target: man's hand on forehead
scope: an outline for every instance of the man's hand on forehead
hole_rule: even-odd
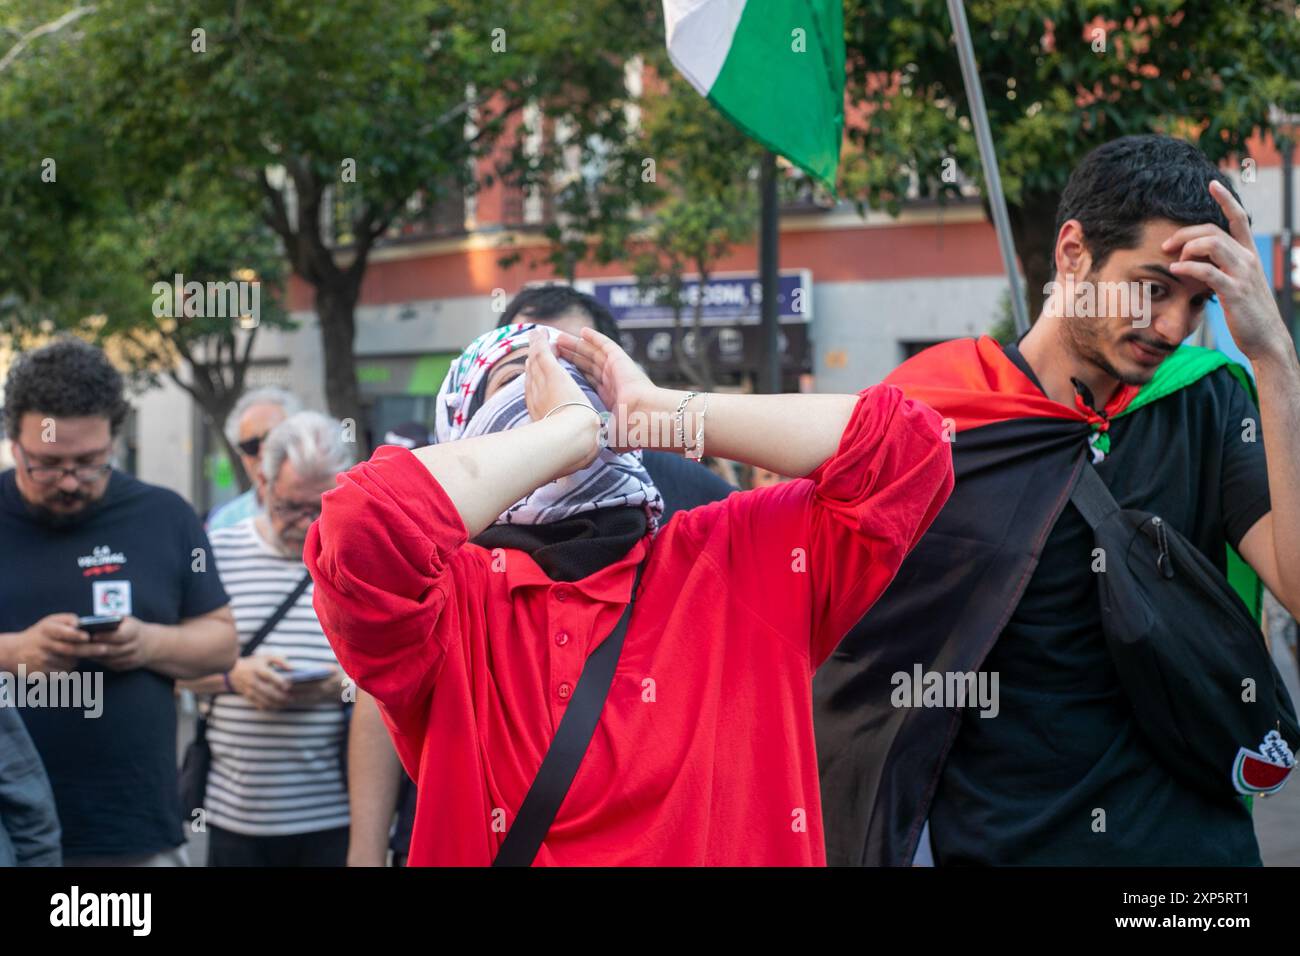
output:
[[[1169,254],[1178,253],[1178,260],[1170,264],[1170,271],[1177,276],[1190,278],[1208,285],[1219,298],[1233,339],[1248,358],[1254,358],[1289,340],[1251,233],[1247,214],[1228,189],[1219,181],[1211,181],[1209,191],[1224,213],[1229,225],[1228,232],[1212,222],[1182,227],[1163,242],[1162,249]]]
[[[1231,256],[1241,250],[1254,253],[1255,246],[1246,212],[1229,190],[1217,181],[1211,181],[1209,189],[1210,193],[1223,211],[1230,227],[1226,232],[1216,223],[1204,223],[1182,227],[1162,243],[1162,249],[1171,254],[1182,248],[1180,260],[1200,258],[1213,261],[1215,251]]]

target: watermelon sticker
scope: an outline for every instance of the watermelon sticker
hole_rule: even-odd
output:
[[[1257,753],[1241,747],[1235,760],[1232,775],[1235,788],[1238,792],[1245,795],[1274,793],[1282,788],[1295,765],[1295,759],[1290,747],[1275,729],[1266,735]]]

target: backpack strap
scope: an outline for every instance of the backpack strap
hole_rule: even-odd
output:
[[[1085,460],[1081,462],[1079,473],[1071,493],[1070,499],[1082,515],[1090,527],[1094,530],[1107,518],[1121,509],[1106,485],[1091,464]]]

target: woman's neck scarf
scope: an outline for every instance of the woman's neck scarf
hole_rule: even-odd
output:
[[[481,400],[482,389],[493,366],[528,346],[528,334],[535,326],[529,323],[504,326],[477,337],[453,364],[442,385],[436,403],[435,435],[438,443],[494,433],[525,425],[533,420],[526,406],[523,375],[517,376],[485,402]],[[595,460],[586,468],[543,485],[505,511],[495,524],[552,524],[587,512],[618,507],[639,507],[645,511],[649,530],[655,531],[663,511],[663,500],[643,467],[639,450],[621,454],[603,446]],[[569,361],[559,358],[560,364],[575,380],[598,413],[608,411],[594,390]],[[560,333],[554,328],[539,326],[554,343]]]

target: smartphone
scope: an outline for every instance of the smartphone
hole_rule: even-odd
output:
[[[333,668],[326,666],[299,668],[288,670],[277,669],[284,677],[292,683],[305,683],[323,680],[331,676],[334,672]]]
[[[77,621],[77,628],[90,634],[106,633],[116,631],[123,618],[119,615],[92,616],[80,616]]]

